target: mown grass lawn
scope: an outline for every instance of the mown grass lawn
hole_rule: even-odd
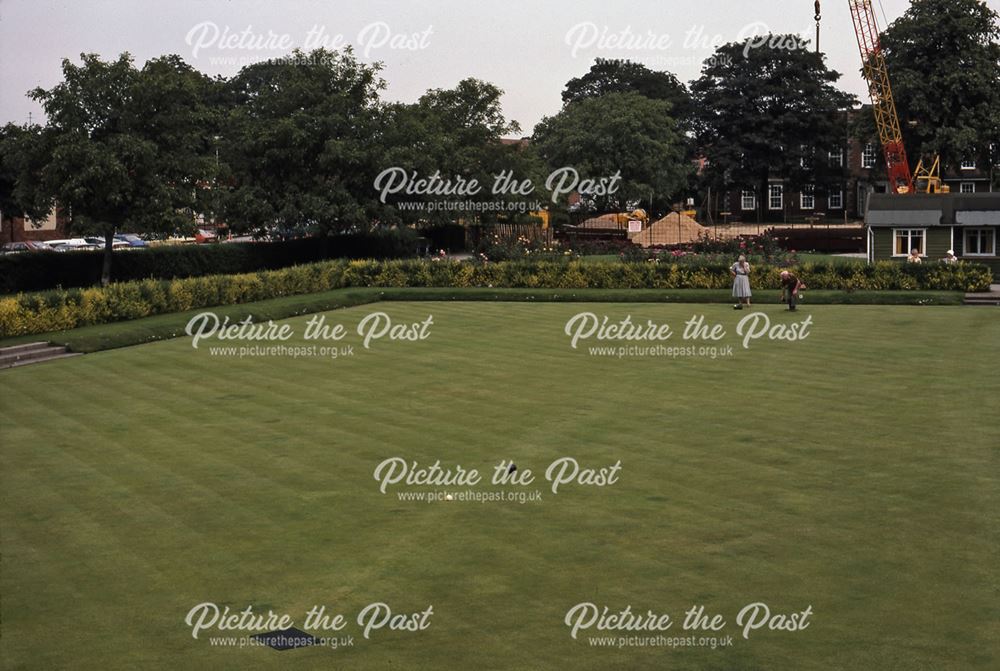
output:
[[[342,359],[219,357],[183,338],[0,372],[0,532],[0,656],[3,668],[166,669],[994,669],[1000,652],[996,557],[1000,539],[1000,378],[996,373],[1000,320],[992,309],[807,305],[812,335],[803,342],[757,342],[744,351],[733,329],[741,314],[721,305],[382,303],[328,313],[328,321],[354,328],[367,314],[384,310],[397,323],[434,319],[427,341],[376,343]],[[571,349],[563,326],[579,311],[681,325],[694,314],[726,325],[733,358],[602,357]],[[212,647],[205,632],[195,641],[183,618],[194,605],[204,602],[291,614],[298,626],[314,604],[347,616],[351,647],[285,651]],[[403,502],[395,493],[441,489],[398,486],[381,495],[372,473],[381,460],[397,457],[490,473],[505,458],[538,473],[539,503]],[[580,602],[672,614],[677,638],[684,612],[696,603],[725,616],[733,647],[595,647],[587,641],[603,633],[589,630],[574,641],[562,619]],[[619,482],[608,487],[565,486],[554,496],[541,475],[550,461],[571,456],[588,468],[622,465]],[[376,631],[365,641],[353,619],[364,606],[381,600],[400,613],[435,609],[425,632]],[[762,600],[778,614],[813,609],[809,628],[798,632],[758,630],[745,641],[734,621],[741,607]],[[793,321],[774,305],[761,307],[777,324]],[[301,335],[305,317],[290,320]]]

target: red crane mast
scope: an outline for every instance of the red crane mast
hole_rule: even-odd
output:
[[[910,169],[889,77],[888,69],[881,46],[875,12],[870,0],[848,0],[851,10],[864,69],[887,167],[889,185],[893,193],[914,193],[914,180]]]

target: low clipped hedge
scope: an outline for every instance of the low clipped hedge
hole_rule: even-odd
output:
[[[339,260],[245,274],[203,276],[171,280],[146,280],[113,284],[105,288],[66,289],[0,298],[0,337],[34,334],[215,306],[237,304],[351,287],[540,288],[565,289],[728,289],[731,283],[728,265],[701,266],[655,263],[610,263],[586,264],[576,261],[511,262],[484,264],[414,260],[380,261],[353,261]],[[993,273],[985,266],[970,264],[911,266],[888,261],[870,266],[805,264],[795,272],[811,289],[851,291],[919,290],[924,291],[981,291],[989,288]],[[751,278],[756,289],[779,289],[781,267],[757,266]]]
[[[368,233],[348,234],[273,242],[160,246],[136,249],[122,249],[113,251],[112,279],[115,283],[146,279],[169,279],[243,273],[270,270],[333,259],[395,259],[416,256],[418,251],[418,234],[409,230],[391,230]],[[71,253],[35,252],[0,256],[0,294],[93,286],[100,283],[103,260],[103,250]]]

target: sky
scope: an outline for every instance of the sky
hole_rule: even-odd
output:
[[[139,64],[158,55],[175,53],[206,74],[232,75],[249,62],[279,57],[298,47],[353,45],[362,61],[385,63],[386,100],[413,102],[429,88],[449,88],[468,76],[490,81],[504,90],[503,105],[506,116],[520,123],[525,136],[544,117],[558,112],[565,82],[586,72],[596,58],[628,58],[658,70],[670,70],[686,83],[698,77],[703,61],[712,55],[715,44],[773,33],[796,33],[814,39],[813,0],[763,0],[752,2],[728,0],[512,0],[501,1],[439,0],[0,0],[0,123],[43,120],[43,110],[24,93],[35,87],[49,88],[60,81],[62,58],[77,60],[84,51],[110,59],[127,50]],[[847,0],[823,0],[821,46],[831,68],[843,74],[839,87],[863,98],[868,94],[859,73],[859,57]],[[909,5],[909,0],[874,0],[881,24],[899,17]],[[1000,0],[987,0],[987,4],[1000,10]]]

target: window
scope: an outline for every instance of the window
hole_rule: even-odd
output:
[[[961,163],[961,170],[976,170],[976,160],[963,159]]]
[[[800,160],[800,168],[808,168],[810,163],[811,153],[809,147],[806,145],[801,145],[800,148],[801,157]]]
[[[864,149],[862,157],[862,167],[866,169],[873,169],[876,165],[878,155],[874,144],[867,144]]]
[[[842,148],[835,151],[829,152],[829,163],[830,167],[844,167],[844,151]]]
[[[829,209],[843,209],[844,191],[841,189],[836,191],[832,190],[830,191],[828,205]]]
[[[909,256],[911,250],[917,249],[921,256],[926,256],[926,250],[925,244],[926,234],[926,229],[894,229],[894,257]]]
[[[965,231],[965,237],[964,256],[996,256],[996,240],[995,229],[987,228],[982,229],[969,229]]]
[[[771,185],[769,188],[769,210],[783,210],[783,185]]]
[[[810,185],[805,187],[800,195],[800,209],[811,211],[815,209],[815,190],[814,186]]]
[[[756,199],[753,191],[743,191],[741,199],[742,203],[741,204],[742,210],[747,211],[752,211],[756,210]]]
[[[964,194],[968,194],[975,193],[975,184],[971,182],[962,182],[960,186],[960,193]]]

